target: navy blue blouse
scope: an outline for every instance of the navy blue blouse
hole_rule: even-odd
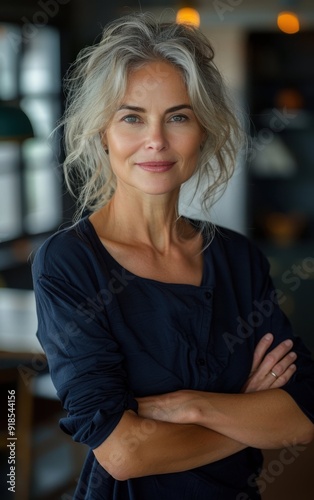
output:
[[[286,338],[293,338],[298,371],[284,388],[310,419],[314,422],[314,365],[309,352],[298,337],[294,337],[289,323],[277,304],[285,299],[284,294],[275,291],[270,279],[268,262],[258,249],[245,237],[230,230],[220,228],[204,253],[204,269],[201,286],[165,283],[139,277],[120,266],[102,245],[89,219],[85,217],[73,227],[61,230],[46,241],[37,252],[33,264],[33,275],[38,317],[38,337],[47,356],[52,379],[67,416],[60,421],[61,428],[76,440],[90,447],[74,498],[78,500],[170,500],[174,498],[206,500],[250,500],[260,498],[254,480],[263,464],[260,450],[249,448],[217,462],[182,473],[156,475],[124,481],[116,481],[98,463],[92,451],[108,437],[127,409],[137,410],[136,397],[163,393],[184,389],[229,393],[238,393],[249,376],[255,345],[266,332],[273,332],[275,339],[272,348]]]

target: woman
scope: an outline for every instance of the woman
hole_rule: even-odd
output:
[[[107,26],[99,44],[81,53],[70,81],[69,102],[65,118],[66,155],[65,168],[68,185],[81,181],[78,198],[81,211],[90,210],[75,225],[52,236],[37,252],[33,266],[34,285],[38,310],[38,336],[47,355],[52,378],[67,414],[60,424],[62,429],[90,448],[74,498],[79,499],[252,499],[260,499],[255,482],[262,464],[260,448],[281,448],[294,443],[307,443],[313,438],[314,400],[314,366],[309,354],[298,338],[294,338],[288,323],[278,306],[275,292],[269,279],[267,259],[244,237],[222,227],[215,233],[210,225],[181,216],[178,212],[179,191],[185,182],[196,177],[199,184],[210,186],[204,192],[203,204],[207,206],[215,191],[225,185],[232,173],[239,135],[237,122],[227,103],[221,78],[213,62],[213,52],[206,38],[191,27],[158,23],[149,15],[135,14],[117,20]]]

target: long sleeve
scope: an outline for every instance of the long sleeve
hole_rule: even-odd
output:
[[[73,436],[74,440],[84,443],[93,448],[101,444],[118,423],[124,411],[128,409],[137,410],[137,404],[128,386],[123,357],[115,340],[111,334],[104,308],[99,302],[98,311],[88,315],[87,304],[99,294],[96,275],[92,265],[88,247],[80,244],[80,240],[63,239],[62,233],[57,237],[53,237],[38,251],[33,264],[34,287],[37,305],[38,325],[38,337],[47,356],[52,380],[57,390],[57,394],[69,415],[60,421],[61,429]]]

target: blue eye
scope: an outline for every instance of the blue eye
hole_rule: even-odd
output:
[[[181,123],[179,122],[184,122],[189,118],[185,115],[175,115],[171,117],[171,121]]]
[[[134,115],[128,115],[123,117],[123,121],[126,121],[124,122],[132,124],[134,123],[138,123],[140,120],[138,116]]]

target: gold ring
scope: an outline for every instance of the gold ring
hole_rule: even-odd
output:
[[[273,371],[268,372],[274,377],[277,379],[278,379],[278,375]]]

